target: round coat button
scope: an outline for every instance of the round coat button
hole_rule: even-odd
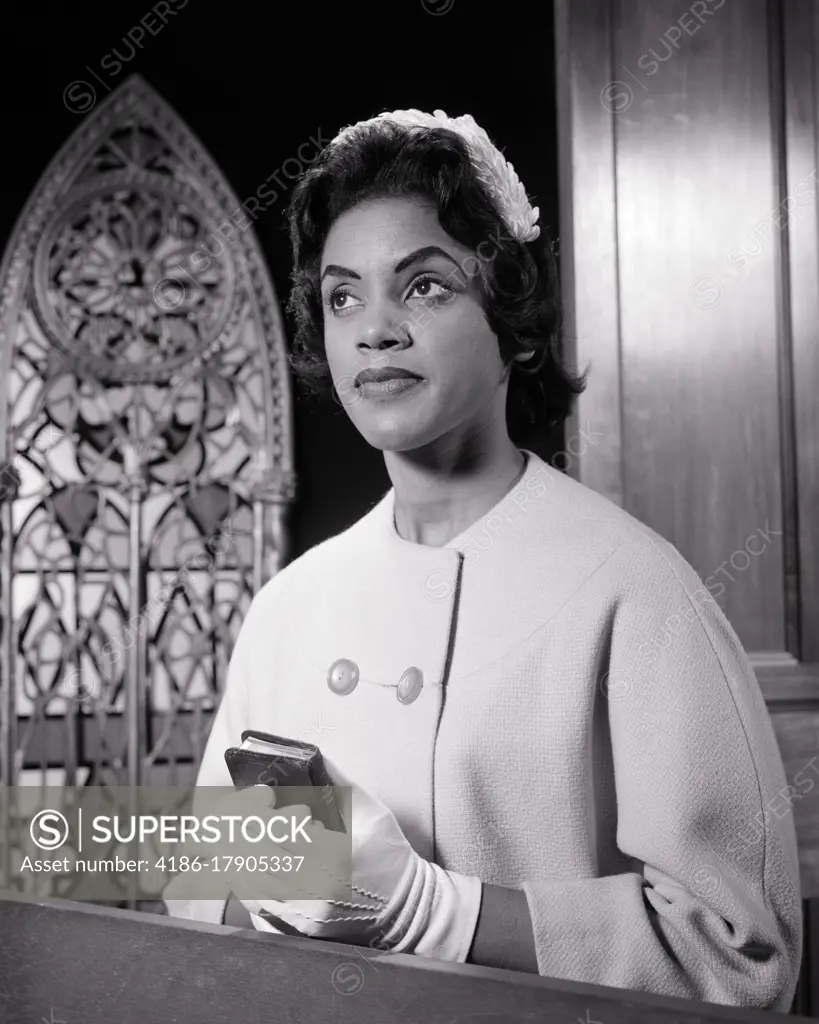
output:
[[[400,703],[405,704],[410,704],[417,698],[421,691],[423,684],[423,673],[419,668],[412,666],[403,673],[399,681],[397,689],[397,698]]]
[[[349,659],[343,658],[335,661],[328,671],[327,683],[330,689],[338,695],[348,695],[355,689],[359,680],[359,669],[356,663]]]

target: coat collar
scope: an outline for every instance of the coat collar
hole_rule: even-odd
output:
[[[395,488],[391,488],[369,514],[361,522],[362,526],[371,515],[371,521],[367,523],[367,529],[372,528],[378,539],[386,548],[403,551],[404,555],[424,558],[424,552],[440,550],[455,550],[465,554],[489,521],[494,522],[502,506],[508,503],[512,494],[518,491],[524,491],[529,483],[547,465],[536,454],[526,449],[519,449],[526,458],[526,464],[523,474],[513,489],[508,492],[487,512],[474,523],[444,545],[437,548],[409,541],[401,537],[395,525]]]
[[[352,527],[302,556],[294,607],[310,610],[306,620],[314,624],[302,653],[322,672],[337,658],[350,658],[359,666],[362,680],[393,687],[407,667],[417,666],[431,685],[441,685],[450,658],[449,675],[469,675],[502,658],[524,643],[553,619],[622,540],[622,530],[611,517],[628,516],[607,500],[548,465],[531,451],[522,448],[528,462],[519,482],[472,526],[440,548],[401,539],[394,522],[394,487]]]

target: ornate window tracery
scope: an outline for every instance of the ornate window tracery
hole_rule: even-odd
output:
[[[192,782],[240,624],[254,593],[287,559],[285,512],[294,495],[291,398],[283,322],[273,284],[252,230],[219,232],[241,204],[219,170],[183,122],[144,81],[135,75],[78,128],[48,168],[18,221],[0,266],[0,645],[0,784],[22,783],[117,785]]]

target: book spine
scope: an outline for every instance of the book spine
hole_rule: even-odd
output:
[[[335,796],[334,785],[319,751],[311,765],[310,775],[312,782],[318,793],[322,813],[319,817],[325,827],[333,831],[346,832],[346,827]]]

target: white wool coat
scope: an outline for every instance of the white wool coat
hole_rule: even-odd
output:
[[[613,503],[524,450],[528,462],[520,482],[476,524],[441,548],[407,542],[395,530],[393,488],[352,527],[307,551],[272,578],[254,597],[234,649],[224,694],[203,757],[197,785],[231,785],[223,755],[247,727],[316,743],[335,765],[390,806],[415,851],[443,867],[526,893],[541,975],[733,1005],[787,1011],[793,998],[802,949],[799,867],[792,813],[773,817],[765,806],[787,787],[783,764],[764,699],[736,634],[695,572],[672,545]],[[328,670],[341,657],[356,663],[360,682],[343,696],[328,687]],[[169,901],[170,914],[220,921],[222,901]],[[397,700],[397,683],[410,666],[421,670],[423,686],[412,703]]]

